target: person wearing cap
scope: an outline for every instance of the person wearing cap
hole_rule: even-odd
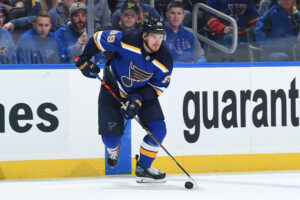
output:
[[[63,56],[64,58],[64,63],[71,63],[75,62],[73,61],[77,56],[81,54],[84,46],[87,42],[86,26],[87,16],[87,8],[85,4],[80,2],[77,2],[72,4],[69,9],[69,14],[70,22],[66,25],[58,29],[54,34],[60,44],[60,48]]]
[[[167,7],[166,18],[166,39],[164,43],[171,53],[173,57],[174,61],[181,62],[205,62],[204,52],[199,41],[191,29],[183,26],[183,21],[185,17],[183,3],[176,1],[175,2],[169,3]]]
[[[59,46],[58,42],[54,36],[54,35],[50,30],[52,25],[51,22],[51,18],[50,14],[46,11],[40,11],[35,15],[35,20],[33,24],[33,28],[27,31],[21,35],[18,41],[17,48],[16,53],[17,51],[17,56],[19,64],[51,64],[60,63],[60,57]]]
[[[139,9],[135,3],[131,3],[127,2],[125,3],[124,3],[121,9],[120,18],[120,20],[117,24],[116,22],[115,28],[117,28],[117,30],[121,30],[125,31],[135,29],[135,26],[138,20],[138,17]]]
[[[103,80],[110,86],[112,91],[120,98],[124,105],[123,107],[102,84],[100,91],[98,106],[98,115],[99,133],[108,152],[107,163],[110,167],[115,167],[118,163],[119,156],[123,146],[128,144],[121,144],[121,139],[124,132],[124,119],[129,120],[138,115],[141,122],[161,144],[167,133],[163,112],[160,105],[158,97],[168,88],[173,68],[173,59],[169,51],[163,44],[163,40],[166,33],[165,27],[161,18],[148,18],[144,20],[142,32],[108,30],[96,32],[93,37],[89,40],[83,52],[76,60],[76,65],[81,71],[84,76],[91,78],[96,78],[95,73],[99,73],[100,68],[89,60],[100,51],[113,51],[114,55],[112,59],[106,63]],[[141,143],[140,154],[140,159],[137,158],[136,171],[135,170],[137,183],[150,182],[165,182],[166,173],[152,167],[152,163],[155,159],[159,150],[159,144],[148,135],[146,135]]]
[[[162,18],[158,12],[152,6],[148,4],[142,3],[141,0],[128,0],[124,3],[128,2],[129,3],[135,3],[137,6],[139,10],[139,15],[137,23],[137,27],[142,27],[143,22],[145,18],[150,18],[148,17],[157,18]],[[120,17],[121,9],[117,9],[112,15],[112,24],[114,24],[120,21]]]
[[[123,31],[139,31],[136,29],[136,25],[138,18],[138,8],[135,3],[130,3],[126,2],[123,6],[121,10],[120,17],[120,21],[112,26],[110,27],[101,27],[96,30],[98,31],[107,30],[109,29]],[[113,52],[107,51],[103,53],[101,52],[100,52],[96,55],[95,56],[95,63],[99,64],[101,63],[105,63],[106,61],[111,59],[113,55]]]
[[[15,64],[17,63],[17,59],[15,51],[15,47],[14,42],[10,33],[6,30],[2,28],[4,22],[7,16],[7,12],[6,9],[0,6],[0,48],[0,64]]]

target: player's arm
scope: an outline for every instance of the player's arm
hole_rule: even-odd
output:
[[[102,52],[107,51],[111,51],[113,52],[118,50],[119,48],[120,50],[121,45],[120,41],[122,36],[122,32],[115,30],[107,30],[105,31],[100,31],[95,33],[92,38],[90,38],[83,52],[84,57],[85,56],[87,56],[90,58],[95,55],[99,52],[102,51]]]
[[[89,60],[95,55],[101,51],[103,52],[106,51],[117,51],[121,46],[120,40],[122,36],[122,32],[114,30],[108,30],[106,31],[100,31],[95,33],[92,38],[90,38],[84,49],[83,54],[78,57],[75,60],[77,68],[79,68],[85,77],[94,78],[96,77],[92,74],[95,73],[100,73],[100,69]]]

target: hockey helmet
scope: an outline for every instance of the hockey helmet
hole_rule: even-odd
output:
[[[155,18],[151,17],[149,18],[145,18],[144,22],[143,23],[143,32],[150,33],[156,33],[165,35],[166,33],[166,29],[162,19],[160,18]]]

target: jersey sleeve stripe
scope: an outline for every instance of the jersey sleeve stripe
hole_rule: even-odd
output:
[[[141,49],[133,46],[125,43],[123,42],[121,42],[122,48],[123,48],[136,53],[141,54]]]
[[[93,36],[94,41],[96,45],[100,51],[105,51],[105,50],[101,44],[100,42],[102,33],[103,33],[101,30],[100,32],[96,32]]]
[[[151,62],[156,66],[162,71],[165,73],[169,72],[169,70],[161,63],[155,59]]]

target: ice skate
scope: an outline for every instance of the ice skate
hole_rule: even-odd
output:
[[[162,183],[166,182],[166,174],[163,172],[159,170],[152,167],[148,168],[143,168],[145,167],[141,166],[138,160],[138,156],[136,156],[137,161],[135,174],[136,176],[136,182],[141,183]]]
[[[120,152],[120,145],[117,145],[119,146],[114,149],[107,149],[108,153],[107,160],[107,164],[111,167],[113,168],[117,163],[119,158]]]

